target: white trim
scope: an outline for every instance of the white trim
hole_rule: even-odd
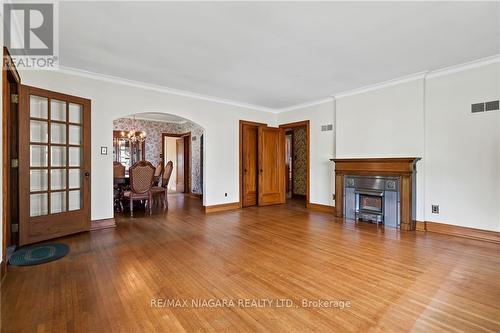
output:
[[[175,95],[234,106],[270,113],[277,114],[317,105],[332,101],[332,97],[337,99],[371,91],[421,79],[425,80],[487,65],[500,62],[500,54],[491,56],[460,64],[430,71],[424,71],[381,82],[342,92],[332,94],[328,97],[297,104],[282,108],[274,108],[258,105],[240,102],[196,93],[138,81],[92,72],[64,66],[59,66],[59,72],[120,84],[126,85],[139,88],[152,90]]]
[[[178,121],[167,120],[153,119],[145,117],[138,116],[134,115],[136,116],[129,116],[123,117],[121,118],[129,119],[133,119],[146,121],[155,122],[167,123],[180,124],[184,124],[188,122],[187,120],[176,120]]]
[[[258,111],[274,113],[275,109],[262,106],[234,101],[227,99],[219,98],[187,91],[175,89],[159,85],[151,84],[139,81],[136,81],[114,76],[92,72],[64,66],[59,66],[59,70],[57,72],[104,81],[119,84],[145,89],[191,98],[240,107],[256,110]]]
[[[274,113],[282,113],[292,111],[303,108],[308,107],[309,107],[321,104],[328,102],[332,102],[333,100],[333,96],[329,96],[331,97],[328,97],[312,101],[298,104],[283,108],[276,109],[275,108]]]
[[[331,95],[337,99],[359,94],[388,87],[400,84],[417,80],[424,78],[428,72],[425,71],[405,76],[389,80],[355,89]]]
[[[465,63],[457,65],[455,65],[432,71],[427,75],[427,79],[432,78],[438,77],[472,69],[479,67],[496,63],[500,61],[500,53],[492,56],[479,59]]]

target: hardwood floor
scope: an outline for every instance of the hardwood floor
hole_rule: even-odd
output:
[[[327,213],[307,210],[300,205],[257,207],[205,215],[199,199],[181,195],[171,195],[169,199],[170,209],[164,214],[158,212],[151,217],[138,212],[136,218],[117,217],[118,229],[106,229],[59,239],[71,246],[71,253],[59,261],[32,267],[11,267],[2,285],[1,306],[2,332],[106,332],[249,331],[296,332],[319,331],[328,332],[369,331],[402,332],[408,331],[427,332],[431,331],[500,332],[500,245],[442,235],[380,229],[372,224],[344,222]],[[293,307],[277,307],[276,301],[269,307],[242,307],[241,300],[282,299],[293,303]],[[350,300],[350,307],[302,307],[302,300]],[[215,303],[225,301],[228,307],[194,307],[192,299]],[[188,300],[188,307],[174,307],[170,304],[160,304],[159,300]]]

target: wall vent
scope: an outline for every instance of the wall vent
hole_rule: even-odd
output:
[[[499,100],[494,100],[496,101],[491,101],[471,104],[471,113],[477,113],[489,111],[495,111],[499,110]]]
[[[471,112],[474,113],[483,112],[484,110],[484,103],[476,103],[471,105]]]
[[[485,111],[492,111],[499,110],[499,107],[500,101],[498,100],[495,101],[485,102]]]
[[[328,125],[323,125],[322,124],[321,129],[322,133],[324,131],[332,131],[333,129],[333,125],[331,124],[326,124]]]

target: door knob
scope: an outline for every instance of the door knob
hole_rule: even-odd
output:
[[[84,174],[84,176],[88,178],[90,174],[88,171],[85,171]]]
[[[263,173],[263,169],[260,169],[259,172],[262,173]]]

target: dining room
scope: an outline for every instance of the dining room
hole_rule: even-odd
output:
[[[136,213],[151,214],[154,208],[160,207],[165,211],[168,207],[168,197],[172,195],[188,195],[201,198],[203,185],[202,175],[203,163],[203,128],[189,120],[173,115],[161,113],[141,113],[113,120],[113,183],[114,209],[115,213],[134,215]]]

